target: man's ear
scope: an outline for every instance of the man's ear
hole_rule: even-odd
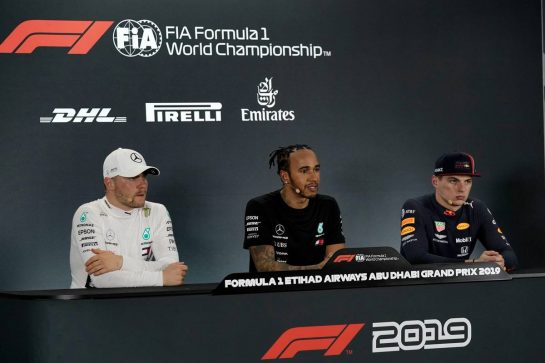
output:
[[[279,173],[282,184],[289,184],[289,174],[284,170],[280,170],[280,172]]]
[[[103,180],[106,190],[111,190],[115,187],[114,182],[111,177],[104,177],[104,180]]]

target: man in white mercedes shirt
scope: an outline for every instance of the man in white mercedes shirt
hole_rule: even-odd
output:
[[[119,148],[108,155],[104,161],[103,172],[105,191],[105,197],[80,206],[73,217],[71,237],[70,260],[72,281],[70,288],[100,287],[174,286],[182,284],[187,271],[187,266],[179,260],[171,219],[165,207],[161,204],[145,201],[148,187],[147,174],[159,175],[159,169],[147,165],[142,155],[134,150]]]

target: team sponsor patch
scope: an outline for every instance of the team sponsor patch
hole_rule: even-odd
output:
[[[435,234],[435,236],[439,239],[444,239],[448,236],[447,235]]]
[[[410,226],[403,228],[401,231],[401,236],[402,236],[406,235],[415,231],[415,228],[411,226]]]
[[[446,229],[446,225],[445,222],[439,221],[434,221],[435,227],[437,231],[437,232],[441,232],[445,230]]]
[[[142,256],[147,256],[149,255],[151,250],[151,246],[146,246],[148,247],[143,247],[142,250]]]
[[[401,227],[402,227],[408,224],[415,224],[415,218],[413,217],[409,218],[406,218],[401,221]]]
[[[414,214],[415,212],[415,210],[409,209],[402,209],[401,212],[401,218],[403,218],[406,216],[404,215],[410,214]]]
[[[315,246],[320,246],[324,245],[324,239],[318,239],[317,241],[316,239]]]
[[[403,236],[401,240],[404,241],[408,240],[414,237],[414,234],[411,234],[404,237]]]
[[[456,213],[454,211],[447,209],[445,211],[444,209],[444,214],[445,216],[449,216],[450,217],[455,216]]]
[[[457,230],[464,230],[469,228],[470,226],[470,224],[466,223],[460,223],[456,226]]]
[[[468,236],[469,237],[457,238],[456,239],[456,243],[468,243],[472,241],[472,237]]]

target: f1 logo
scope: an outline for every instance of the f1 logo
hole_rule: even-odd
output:
[[[23,22],[17,26],[5,40],[0,45],[0,53],[32,53],[37,47],[70,47],[68,54],[87,54],[94,45],[103,35],[114,21],[84,21],[62,20],[29,20]]]
[[[263,360],[293,358],[299,351],[322,350],[326,350],[323,356],[331,356],[340,355],[357,334],[363,327],[364,323],[346,324],[335,325],[317,326],[297,327],[288,329],[278,338],[261,359]]]
[[[346,255],[339,255],[335,258],[334,263],[345,262],[350,262],[354,259],[355,255],[352,255],[348,254]]]

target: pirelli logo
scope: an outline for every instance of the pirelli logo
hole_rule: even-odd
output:
[[[292,358],[300,352],[306,351],[325,350],[324,356],[336,356],[340,355],[363,327],[363,323],[345,324],[335,325],[315,326],[297,327],[286,330],[274,343],[264,355],[261,359],[264,360]]]
[[[36,48],[41,47],[61,47],[70,48],[67,54],[87,54],[96,43],[112,25],[113,21],[98,21],[84,20],[80,21],[70,20],[28,20],[19,24],[0,45],[0,53],[33,53]]]
[[[190,103],[146,103],[146,122],[221,122],[221,114],[222,104],[218,102],[194,102]]]

